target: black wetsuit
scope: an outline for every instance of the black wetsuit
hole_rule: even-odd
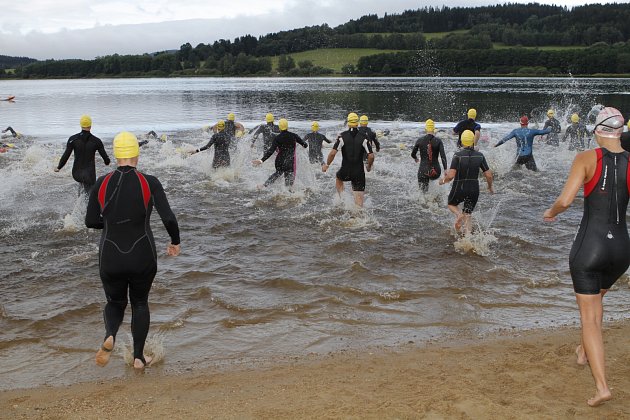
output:
[[[253,134],[252,147],[258,138],[258,136],[262,134],[263,138],[263,153],[266,153],[271,146],[275,136],[280,133],[279,127],[272,122],[268,123],[262,124],[253,130]]]
[[[224,131],[220,131],[222,132],[215,133],[207,144],[201,148],[197,150],[198,152],[206,150],[214,145],[215,147],[215,151],[212,166],[214,168],[225,167],[230,166],[230,141],[227,135]]]
[[[559,135],[561,132],[561,126],[559,122],[556,118],[552,117],[546,120],[544,125],[543,130],[551,126],[551,132],[547,138],[547,144],[555,146],[559,146]]]
[[[624,149],[625,150],[630,152],[630,132],[623,132],[620,137],[621,145]]]
[[[377,152],[381,151],[380,150],[380,144],[377,138],[376,134],[372,129],[367,126],[359,126],[358,129],[361,133],[363,133],[368,140],[371,148]]]
[[[296,142],[304,147],[308,147],[307,143],[296,134],[288,131],[281,131],[273,140],[271,146],[261,159],[264,163],[277,149],[278,151],[275,161],[276,172],[272,174],[263,185],[268,186],[275,182],[280,176],[284,175],[285,179],[285,185],[290,187],[294,183],[296,167],[296,161],[295,157],[296,151]]]
[[[439,164],[438,155],[445,170],[447,169],[447,162],[443,142],[438,138],[431,134],[427,134],[417,140],[412,151],[411,156],[414,160],[418,159],[417,154],[419,150],[420,154],[420,163],[418,171],[418,182],[421,189],[424,192],[428,191],[429,181],[439,178],[441,173],[441,169]]]
[[[127,304],[127,293],[132,307],[132,320],[131,324],[134,350],[134,357],[144,361],[143,350],[150,323],[148,296],[157,268],[157,255],[153,236],[150,226],[150,217],[154,204],[170,236],[172,244],[176,245],[180,243],[178,223],[170,207],[161,184],[156,177],[141,174],[129,166],[123,166],[109,174],[99,178],[90,195],[85,221],[87,228],[103,229],[99,247],[99,259],[100,275],[107,300],[104,312],[106,338],[111,335],[115,337],[122,322]]]
[[[470,118],[469,119],[463,120],[458,123],[453,130],[458,135],[457,148],[463,148],[461,141],[461,136],[465,130],[471,130],[475,135],[477,131],[481,130],[481,126],[474,119]]]
[[[573,123],[569,126],[568,126],[563,137],[562,141],[565,141],[568,136],[569,138],[569,150],[576,150],[574,149],[582,150],[586,147],[585,140],[588,140],[588,144],[590,145],[590,138],[586,126],[581,123]]]
[[[9,126],[2,132],[6,132],[9,131],[11,133],[12,137],[16,138],[18,137],[18,133],[10,126]]]
[[[225,127],[223,131],[227,136],[229,140],[229,146],[231,150],[235,150],[237,146],[236,143],[236,126],[234,121],[228,120],[226,121],[225,122]]]
[[[150,130],[146,135],[147,138],[141,141],[139,141],[139,147],[141,147],[149,143],[149,139],[154,138],[152,139],[156,139],[158,138],[157,133],[154,132],[156,131]]]
[[[626,222],[626,212],[629,198],[630,180],[628,160],[630,155],[628,152],[614,153],[602,148],[596,149],[598,159],[596,171],[592,179],[584,185],[584,214],[570,252],[569,264],[575,292],[581,294],[599,294],[602,289],[609,289],[630,265],[630,242]]]
[[[337,140],[333,146],[334,151],[341,148],[342,158],[341,168],[336,174],[336,178],[344,182],[350,181],[352,186],[353,191],[364,191],[366,182],[365,179],[365,173],[363,159],[364,154],[373,154],[372,149],[369,141],[364,134],[355,127],[341,133]]]
[[[456,206],[463,202],[463,212],[468,214],[472,213],[476,205],[479,194],[479,171],[484,172],[488,171],[489,167],[483,154],[467,147],[455,153],[452,159],[450,169],[454,169],[457,171],[448,199],[448,204]]]
[[[66,149],[59,162],[57,169],[61,169],[65,165],[74,150],[74,161],[72,171],[72,175],[75,180],[81,184],[86,194],[88,194],[96,181],[95,158],[96,151],[98,151],[104,161],[105,165],[109,165],[110,160],[100,139],[93,135],[88,130],[82,130],[81,132],[72,136],[68,140]]]
[[[309,157],[310,163],[315,163],[324,164],[322,149],[323,142],[331,143],[331,140],[327,139],[326,136],[318,132],[312,132],[307,134],[304,138],[308,145]]]

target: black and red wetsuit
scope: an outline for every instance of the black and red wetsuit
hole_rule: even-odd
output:
[[[99,257],[100,275],[107,300],[104,312],[106,336],[115,336],[122,321],[127,303],[127,292],[132,306],[132,333],[134,344],[134,357],[144,361],[143,350],[149,327],[150,319],[148,296],[157,268],[157,255],[153,236],[150,226],[150,218],[153,206],[155,206],[170,236],[172,245],[180,244],[178,223],[170,207],[161,184],[156,177],[140,173],[134,167],[121,166],[111,173],[98,179],[90,195],[85,221],[87,228],[103,229],[99,247]]]
[[[628,268],[630,264],[630,242],[626,222],[626,213],[630,192],[630,167],[628,163],[630,154],[627,152],[613,153],[603,148],[597,148],[597,170],[591,180],[584,184],[584,213],[570,253],[569,264],[575,292],[581,294],[599,294],[601,290],[608,290]]]

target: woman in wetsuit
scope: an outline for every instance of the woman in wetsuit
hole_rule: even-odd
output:
[[[98,179],[90,195],[85,220],[87,228],[103,229],[99,247],[99,271],[107,301],[104,311],[105,339],[96,356],[96,363],[101,366],[106,365],[113,349],[116,335],[123,320],[128,294],[132,309],[131,325],[134,353],[134,368],[142,368],[151,363],[151,358],[144,355],[144,347],[149,328],[150,318],[148,297],[157,269],[157,254],[150,224],[150,218],[153,206],[155,206],[171,238],[167,253],[176,257],[180,251],[180,239],[177,221],[170,207],[161,184],[156,177],[143,174],[136,169],[139,152],[138,141],[132,133],[122,132],[113,139],[114,154],[118,161],[118,169]]]
[[[612,398],[605,376],[604,345],[602,334],[603,308],[603,296],[630,265],[630,242],[626,222],[626,213],[629,197],[630,183],[629,164],[630,154],[621,147],[620,141],[624,120],[620,112],[614,108],[606,107],[599,113],[596,120],[594,133],[600,148],[579,153],[575,158],[563,191],[550,209],[546,210],[543,216],[545,221],[555,221],[555,216],[563,212],[570,206],[582,185],[584,189],[584,213],[570,253],[569,265],[582,325],[582,341],[576,350],[577,364],[589,364],[597,389],[596,395],[586,402],[591,406],[596,406]]]

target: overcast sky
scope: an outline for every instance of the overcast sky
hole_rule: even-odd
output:
[[[233,0],[226,1],[205,0],[3,0],[0,12],[0,55],[25,56],[39,59],[54,58],[91,58],[115,53],[126,54],[138,54],[179,48],[183,43],[189,42],[194,46],[200,43],[211,43],[220,38],[229,39],[249,33],[256,36],[278,31],[325,23],[335,26],[366,14],[400,13],[405,10],[428,6],[474,6],[500,3],[480,0],[420,0],[346,0],[342,1],[322,0]],[[607,3],[612,1],[569,0],[543,1],[538,3],[572,6],[590,3]],[[527,3],[533,0],[510,0],[510,2]],[[616,1],[623,4],[629,1]]]

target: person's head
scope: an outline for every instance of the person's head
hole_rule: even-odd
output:
[[[363,115],[359,118],[359,122],[361,126],[367,126],[369,121],[367,115]]]
[[[359,118],[357,114],[355,113],[349,113],[347,117],[347,119],[348,127],[352,128],[356,128],[358,126],[359,122]]]
[[[467,117],[470,119],[476,119],[477,113],[476,109],[472,108],[470,109],[469,109],[467,113]]]
[[[428,133],[433,134],[435,130],[435,124],[433,120],[431,119],[427,119],[425,123],[425,131]]]
[[[547,112],[548,119],[549,117],[550,119],[554,117],[555,115],[555,111],[553,109],[549,109]]]
[[[464,147],[470,147],[474,146],[474,137],[475,137],[474,133],[470,130],[466,130],[462,133],[461,138],[461,142]]]
[[[579,123],[580,119],[579,115],[577,113],[573,113],[570,118],[572,123],[575,124]]]
[[[274,118],[273,114],[269,113],[267,113],[265,119],[266,122],[268,123],[272,123],[274,122]]]
[[[235,114],[233,113],[229,113],[227,117],[228,121],[235,121]]]
[[[139,151],[139,144],[135,134],[124,131],[116,135],[113,141],[113,152],[119,166],[136,166],[138,161]]]
[[[520,123],[521,127],[526,127],[528,126],[529,120],[527,116],[523,115],[520,119]]]
[[[319,129],[319,123],[317,121],[313,121],[311,125],[312,132],[317,132]]]
[[[283,131],[287,131],[288,129],[288,122],[286,119],[282,118],[281,120],[280,118],[278,125],[280,130]]]
[[[225,121],[223,120],[219,120],[216,124],[216,128],[219,133],[225,129]]]
[[[86,131],[90,131],[92,124],[92,120],[90,116],[88,115],[82,115],[80,118],[80,123],[81,129]]]
[[[615,108],[609,107],[605,107],[600,111],[595,120],[594,133],[598,142],[605,139],[619,139],[623,131],[624,125],[624,119],[620,112]]]

